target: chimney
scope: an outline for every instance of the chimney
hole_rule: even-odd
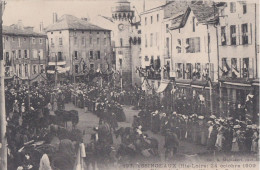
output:
[[[43,24],[43,22],[40,22],[40,27],[39,31],[42,33],[44,29]]]
[[[23,20],[18,20],[18,24],[17,25],[18,29],[23,30],[24,28],[22,21]]]
[[[57,22],[57,20],[58,16],[56,12],[54,12],[53,15],[53,24]]]

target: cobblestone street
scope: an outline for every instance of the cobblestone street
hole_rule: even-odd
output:
[[[84,109],[82,109],[75,107],[72,103],[68,103],[70,104],[67,104],[65,109],[68,110],[77,110],[79,113],[79,122],[77,126],[77,128],[81,130],[83,132],[85,132],[84,139],[84,143],[88,143],[90,140],[91,133],[94,133],[93,128],[97,126],[98,126],[98,121],[99,121],[98,117],[94,114],[92,112],[88,111],[85,113]],[[191,143],[186,141],[181,141],[179,147],[178,156],[183,157],[189,157],[189,158],[193,157],[195,158],[197,153],[203,153],[207,152],[206,148],[205,146],[197,145]],[[131,127],[133,120],[133,116],[138,114],[139,110],[133,110],[132,107],[128,106],[123,106],[125,114],[126,114],[126,121],[124,122],[120,122],[118,123],[119,127]],[[164,154],[165,150],[163,146],[164,146],[164,136],[163,136],[159,134],[155,134],[150,131],[144,132],[150,135],[148,136],[155,137],[159,142],[159,148],[161,160],[164,160]],[[116,139],[113,135],[114,144],[116,148],[120,142],[120,138]],[[72,128],[70,123],[68,128]]]

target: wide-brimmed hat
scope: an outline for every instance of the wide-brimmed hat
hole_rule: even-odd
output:
[[[211,115],[210,118],[212,119],[216,119],[216,116],[215,115]]]
[[[241,128],[241,126],[240,125],[236,125],[232,128],[237,129]]]
[[[204,119],[204,116],[198,116],[198,119]]]

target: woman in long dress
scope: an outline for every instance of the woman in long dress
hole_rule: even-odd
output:
[[[240,128],[239,125],[235,125],[237,126],[234,126],[234,130],[233,134],[232,145],[231,151],[234,152],[239,152],[239,144],[238,146],[239,140],[239,136],[241,132],[239,129]]]
[[[53,102],[53,111],[56,111],[58,108],[57,100],[55,96]]]
[[[200,143],[202,145],[206,145],[207,141],[206,137],[207,129],[206,125],[205,124],[205,120],[203,115],[201,118],[200,116],[201,120],[199,124],[200,124],[200,135],[201,137],[200,140],[201,138]]]
[[[252,139],[251,151],[255,153],[259,152],[258,151],[258,145],[259,139],[259,135],[256,128],[252,129],[254,130],[253,134]]]
[[[218,127],[218,131],[216,143],[215,145],[218,151],[221,151],[223,146],[223,141],[224,137],[223,132],[224,134],[224,128],[222,124]]]

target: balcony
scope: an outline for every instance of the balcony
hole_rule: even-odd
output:
[[[222,65],[220,68],[220,77],[223,79],[227,78],[228,80],[229,78],[236,79],[248,79],[256,77],[254,75],[255,70],[254,69],[254,59],[252,58],[242,58],[244,59],[237,58],[233,58],[230,60],[231,59],[222,58]]]
[[[146,77],[147,79],[156,80],[160,80],[161,78],[161,71],[159,70],[154,70],[152,67],[148,66],[145,68],[137,68],[138,72],[139,72],[139,76],[142,77]]]
[[[160,72],[156,72],[158,71],[154,72],[148,72],[148,74],[147,78],[153,80],[161,80],[161,76]]]
[[[204,81],[209,80],[209,78],[212,80],[214,80],[214,73],[215,75],[214,68],[214,64],[210,63],[197,63],[193,64],[189,63],[176,63],[176,69],[175,71],[176,79],[186,79]]]

